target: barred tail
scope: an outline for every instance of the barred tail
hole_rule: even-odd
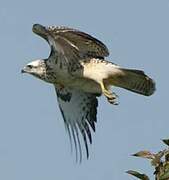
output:
[[[155,91],[155,82],[142,71],[138,70],[127,69],[119,68],[120,71],[119,71],[118,75],[117,75],[113,77],[113,76],[109,78],[109,81],[111,84],[112,85],[127,89],[128,90],[147,96],[148,96],[152,95]]]

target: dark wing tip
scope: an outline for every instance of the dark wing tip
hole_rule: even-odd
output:
[[[32,28],[32,30],[35,34],[42,35],[46,35],[47,32],[46,27],[39,24],[34,24]]]

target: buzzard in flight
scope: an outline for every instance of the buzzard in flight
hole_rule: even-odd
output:
[[[69,136],[72,145],[73,140],[76,152],[76,159],[80,161],[82,160],[82,154],[83,150],[81,146],[81,137],[83,140],[87,156],[87,159],[89,156],[88,143],[92,144],[92,139],[91,130],[95,131],[95,124],[97,120],[96,116],[97,114],[97,108],[98,104],[97,97],[104,95],[110,104],[118,104],[117,95],[110,90],[111,86],[114,86],[122,88],[147,96],[149,96],[153,94],[155,90],[155,82],[143,72],[139,70],[123,68],[104,59],[109,55],[107,47],[102,42],[87,34],[78,30],[66,27],[62,27],[50,26],[46,27],[36,23],[33,27],[33,32],[42,37],[48,42],[51,48],[51,51],[48,59],[42,59],[36,60],[26,65],[22,70],[23,73],[28,73],[38,78],[54,85],[56,92],[59,105],[64,121],[65,126]]]

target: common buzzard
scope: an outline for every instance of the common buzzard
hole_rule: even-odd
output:
[[[111,86],[114,86],[122,88],[147,96],[149,96],[153,94],[155,90],[155,82],[143,72],[139,70],[123,68],[104,59],[110,54],[107,47],[100,41],[90,35],[75,29],[64,27],[50,26],[46,27],[36,23],[33,27],[33,32],[45,39],[49,43],[51,50],[49,57],[46,59],[42,59],[36,60],[26,65],[22,70],[23,73],[28,73],[38,78],[54,85],[56,92],[59,105],[64,121],[65,126],[69,136],[72,145],[73,140],[76,152],[76,159],[81,162],[82,158],[83,150],[81,146],[81,136],[86,150],[87,158],[89,157],[88,143],[92,144],[92,139],[91,130],[95,131],[95,124],[97,120],[96,116],[97,114],[97,108],[98,104],[97,97],[104,95],[110,104],[118,104],[117,95],[110,90]]]

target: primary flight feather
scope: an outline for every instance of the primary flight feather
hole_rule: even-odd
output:
[[[80,139],[83,138],[83,140],[86,151],[87,159],[89,156],[88,143],[92,144],[92,139],[91,130],[95,131],[95,124],[97,120],[96,116],[97,114],[97,108],[98,104],[97,97],[104,95],[110,104],[118,104],[116,94],[110,90],[111,86],[120,87],[147,96],[149,96],[153,94],[155,90],[155,82],[142,71],[122,68],[104,59],[110,54],[107,48],[102,42],[87,34],[78,30],[66,27],[50,26],[46,27],[36,23],[33,27],[33,32],[45,39],[49,44],[51,48],[50,56],[46,59],[36,60],[26,65],[22,70],[23,73],[28,73],[38,78],[54,85],[56,92],[59,105],[64,121],[65,126],[70,138],[71,144],[74,144],[76,152],[76,159],[81,161],[83,152]]]

